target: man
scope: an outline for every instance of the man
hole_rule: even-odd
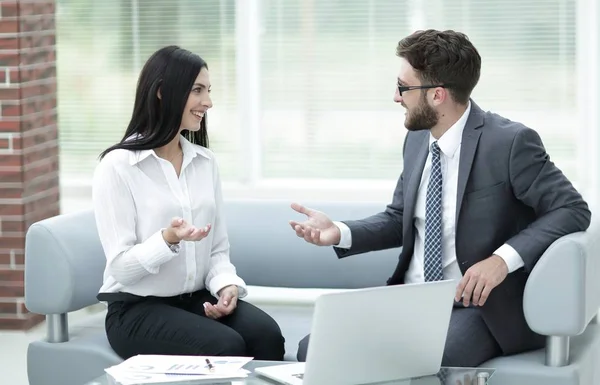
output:
[[[569,233],[586,230],[590,222],[591,214],[586,203],[563,174],[550,160],[537,133],[529,128],[493,113],[483,111],[469,98],[479,79],[481,59],[476,49],[464,34],[452,31],[427,30],[417,32],[401,40],[397,47],[400,69],[394,101],[406,108],[405,126],[408,130],[403,149],[404,169],[397,184],[392,201],[383,212],[361,220],[333,222],[323,213],[295,204],[292,208],[308,217],[304,222],[289,222],[298,235],[314,245],[333,246],[339,258],[366,252],[403,246],[397,267],[387,282],[391,285],[448,279],[456,279],[458,283],[442,362],[443,366],[477,366],[496,356],[513,354],[542,347],[545,339],[528,328],[523,311],[523,292],[528,275],[546,248],[557,239]],[[300,342],[297,359],[305,361],[309,335]]]

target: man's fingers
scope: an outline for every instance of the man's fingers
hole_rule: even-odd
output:
[[[303,238],[309,243],[318,245],[318,244],[320,237],[319,233],[320,234],[319,230],[306,226],[303,230]]]
[[[296,224],[294,227],[294,231],[295,231],[297,236],[303,238],[304,236],[304,229],[301,224]]]
[[[479,300],[479,306],[483,306],[487,300],[492,289],[494,288],[489,285],[486,285],[483,290]]]
[[[309,216],[312,214],[312,210],[300,204],[296,203],[292,203],[291,206],[292,210],[293,209],[299,213]]]
[[[464,291],[463,296],[463,303],[464,307],[469,306],[475,286],[477,283],[477,279],[473,277],[469,277],[469,279]]]
[[[482,292],[485,286],[484,280],[480,279],[479,279],[476,284],[473,291],[472,302],[475,305],[479,305],[479,304],[481,297]]]
[[[303,236],[306,242],[312,243],[311,230],[310,228],[306,228],[304,232],[304,236]]]
[[[291,222],[289,222],[292,228],[292,229],[296,230],[296,228],[297,226],[302,227],[302,224],[298,222],[291,220],[289,221]]]
[[[320,241],[320,230],[318,229],[313,229],[311,232],[312,240],[314,244],[318,244]]]
[[[455,301],[457,302],[461,301],[466,285],[469,279],[468,276],[465,275],[461,280],[458,285],[456,291],[455,297]]]

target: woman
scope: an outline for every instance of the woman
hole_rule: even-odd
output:
[[[279,326],[269,315],[241,299],[246,295],[246,286],[229,260],[229,243],[223,214],[220,178],[214,155],[208,148],[206,113],[212,106],[208,68],[206,63],[197,55],[176,46],[169,46],[159,50],[150,57],[141,72],[137,87],[133,114],[122,141],[104,151],[94,174],[93,187],[93,202],[99,235],[107,260],[103,285],[97,298],[109,304],[105,323],[108,339],[115,352],[124,359],[139,354],[248,356],[264,360],[283,360],[284,342]]]

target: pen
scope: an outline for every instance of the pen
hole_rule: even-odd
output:
[[[207,364],[210,371],[214,371],[214,367],[208,358],[205,359],[205,360]]]

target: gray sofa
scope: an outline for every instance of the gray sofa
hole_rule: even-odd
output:
[[[103,327],[104,311],[79,324],[68,325],[68,313],[97,303],[96,295],[101,283],[105,260],[97,235],[92,211],[84,211],[47,219],[33,224],[28,230],[26,241],[26,268],[25,275],[26,305],[29,311],[47,315],[47,338],[30,343],[28,351],[28,377],[31,385],[51,384],[78,385],[102,374],[105,367],[122,362],[108,344]],[[249,286],[249,294],[246,300],[262,308],[274,317],[280,325],[286,339],[286,360],[295,360],[298,341],[309,332],[314,301],[322,293],[341,290],[382,285],[394,269],[399,250],[387,250],[338,260],[331,249],[313,246],[296,237],[288,224],[288,220],[301,217],[291,210],[287,201],[227,201],[225,210],[231,245],[231,259]],[[547,250],[531,275],[526,288],[524,307],[528,322],[534,330],[548,336],[548,347],[539,351],[491,360],[483,366],[498,368],[491,384],[563,385],[596,383],[600,379],[597,367],[600,362],[600,337],[597,324],[591,322],[600,306],[599,265],[597,252],[598,232],[594,227],[587,232],[570,235],[559,240]],[[360,218],[379,211],[385,207],[385,203],[304,202],[310,206],[325,212],[335,219]]]

